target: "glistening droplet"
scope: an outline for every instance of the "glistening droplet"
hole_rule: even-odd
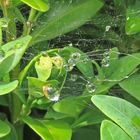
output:
[[[67,72],[72,71],[73,68],[74,67],[68,64],[67,64],[65,65],[64,66],[64,67]]]
[[[109,25],[105,27],[105,31],[108,32],[110,30],[111,26],[109,26]]]
[[[74,82],[78,79],[78,75],[74,74],[71,74],[70,79],[70,80]]]
[[[60,95],[59,91],[55,88],[53,87],[43,86],[43,91],[45,96],[51,101],[58,101],[60,96]]]
[[[75,66],[76,62],[73,58],[70,58],[68,61],[68,65],[71,66]]]
[[[96,89],[96,87],[93,83],[89,82],[86,84],[86,88],[89,93],[94,93]]]
[[[101,63],[102,63],[102,67],[108,67],[109,65],[109,59],[108,58],[104,58]]]
[[[77,52],[72,54],[71,55],[71,59],[72,57],[75,61],[79,61],[79,60],[81,56],[81,54]]]

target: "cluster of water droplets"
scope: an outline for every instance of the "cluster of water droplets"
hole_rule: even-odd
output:
[[[59,100],[60,96],[60,93],[58,89],[54,87],[50,86],[44,86],[43,89],[44,95],[51,101],[55,101],[55,102]]]
[[[94,93],[96,89],[96,88],[95,84],[91,82],[87,82],[86,87],[87,91],[90,93]]]
[[[108,67],[109,66],[109,62],[110,58],[109,51],[107,51],[103,53],[103,58],[101,63],[102,65],[102,67]]]
[[[68,71],[68,72],[72,70],[76,64],[77,64],[81,57],[81,54],[77,52],[74,53],[73,52],[68,60],[68,62],[65,66],[66,71]]]

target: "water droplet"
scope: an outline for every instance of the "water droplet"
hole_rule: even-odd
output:
[[[92,83],[88,82],[86,85],[86,89],[87,89],[89,93],[94,93],[96,89],[96,86]]]
[[[43,90],[44,94],[49,100],[54,101],[58,101],[60,96],[60,95],[59,91],[55,88],[46,86],[43,86]]]
[[[76,62],[76,60],[72,58],[71,57],[68,61],[68,65],[74,67]]]
[[[74,82],[78,79],[78,75],[74,74],[71,74],[70,79],[70,80]]]
[[[128,20],[131,18],[127,17],[127,21]]]
[[[86,63],[91,60],[87,58],[86,58],[82,60],[84,61],[82,62]]]
[[[69,47],[72,47],[74,45],[71,43],[70,42]]]
[[[110,30],[111,26],[106,26],[105,29],[106,33],[107,32]]]
[[[67,64],[65,65],[64,66],[64,67],[67,72],[72,71],[73,67],[73,66]]]
[[[81,54],[77,52],[72,54],[71,53],[71,58],[72,58],[76,61],[78,61],[80,59],[81,55]]]
[[[109,51],[107,51],[103,53],[103,57],[109,59],[110,58]]]
[[[129,77],[130,76],[125,76],[125,79],[128,79]]]
[[[104,67],[108,67],[109,65],[109,59],[108,58],[104,58],[101,63],[102,63],[103,68]]]

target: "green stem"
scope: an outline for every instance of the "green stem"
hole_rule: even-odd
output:
[[[25,24],[24,22],[23,32],[23,36],[28,35],[30,34],[33,24],[34,21],[35,23],[35,19],[37,11],[35,9],[31,8],[31,9],[28,20]]]
[[[27,101],[27,103],[22,105],[21,115],[20,113],[21,117],[20,115],[21,118],[26,116],[30,114],[31,110],[33,104],[34,98],[33,96],[29,95]]]
[[[18,138],[18,140],[23,140],[23,130],[24,124],[21,124],[20,119],[20,114],[22,106],[22,103],[17,94],[20,94],[19,91],[18,91],[15,89],[12,94],[10,94],[11,97],[10,98],[11,102],[9,104],[11,112],[11,120],[16,130]],[[13,80],[17,79],[18,75],[20,71],[20,65],[18,64],[11,73],[11,79]]]

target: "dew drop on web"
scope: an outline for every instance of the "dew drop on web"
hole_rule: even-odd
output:
[[[72,54],[71,53],[71,58],[75,60],[75,61],[79,61],[81,57],[81,54],[77,52]]]
[[[111,26],[109,26],[109,25],[105,27],[105,31],[108,32],[110,30]]]
[[[74,82],[78,79],[78,75],[74,74],[71,74],[70,79],[70,80]]]
[[[109,67],[109,59],[107,58],[103,58],[102,62],[100,63],[102,63],[102,67]]]
[[[64,66],[65,70],[68,72],[72,71],[72,70],[74,66],[67,64],[65,65]]]
[[[89,93],[94,93],[96,89],[96,87],[93,83],[89,82],[86,84],[86,88]]]
[[[107,51],[103,53],[103,58],[101,63],[102,65],[102,67],[108,67],[109,65],[109,60],[110,58],[109,51]]]

